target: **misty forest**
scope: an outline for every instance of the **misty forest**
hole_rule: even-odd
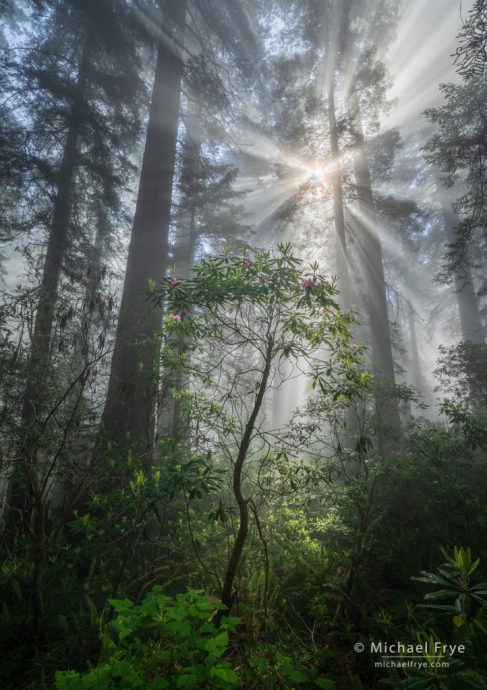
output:
[[[381,689],[487,690],[487,0],[0,0],[0,285],[0,688],[66,690],[287,689],[362,690]]]

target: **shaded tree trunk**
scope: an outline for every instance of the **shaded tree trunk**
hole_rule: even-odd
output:
[[[408,325],[409,329],[410,349],[411,373],[410,378],[413,386],[421,393],[425,393],[425,386],[421,368],[416,329],[416,323],[415,312],[411,304],[409,304]]]
[[[330,149],[332,165],[332,180],[336,251],[336,262],[338,278],[338,285],[340,292],[340,303],[343,309],[349,309],[351,305],[350,288],[350,280],[348,268],[344,211],[342,184],[342,175],[339,144],[339,139],[336,120],[335,103],[335,88],[334,79],[332,75],[328,96],[328,115],[330,134]]]
[[[333,200],[335,231],[336,263],[336,268],[338,276],[339,302],[342,309],[349,310],[352,305],[352,294],[347,251],[347,245],[345,219],[345,211],[343,198],[342,175],[339,140],[336,118],[335,99],[335,81],[333,73],[330,78],[328,97],[328,116],[330,135],[330,149],[332,165],[332,176]],[[344,415],[345,432],[343,442],[347,448],[354,448],[359,430],[356,416],[352,408],[346,408]]]
[[[77,500],[80,489],[86,482],[87,459],[83,448],[81,455],[71,449],[65,454],[64,447],[70,429],[74,427],[81,428],[81,423],[89,421],[86,416],[85,393],[91,374],[97,370],[94,363],[104,350],[110,310],[106,308],[102,295],[102,286],[106,256],[106,241],[110,231],[110,225],[106,209],[101,199],[96,199],[95,204],[95,215],[96,229],[94,238],[86,248],[86,282],[78,327],[74,335],[74,344],[70,370],[76,375],[85,372],[74,385],[66,401],[70,411],[65,423],[63,445],[58,451],[59,460],[53,474],[49,517],[59,524],[65,524]]]
[[[37,460],[38,445],[42,436],[51,348],[51,339],[59,286],[62,274],[63,263],[69,243],[69,224],[72,202],[72,193],[76,171],[80,124],[86,87],[89,77],[93,37],[92,28],[88,26],[86,39],[80,62],[77,81],[69,121],[69,125],[58,175],[58,184],[38,300],[27,373],[21,420],[21,436],[15,460],[16,475],[10,481],[6,505],[8,510],[6,521],[7,531],[16,530],[22,519],[27,519],[34,505],[38,511],[45,511]],[[36,524],[44,524],[43,516],[38,516]]]
[[[353,130],[356,140],[353,156],[353,161],[360,215],[358,219],[360,234],[359,239],[368,295],[368,307],[371,337],[372,365],[375,374],[381,379],[394,383],[395,379],[388,311],[381,243],[376,230],[377,221],[372,186],[360,111],[360,105],[355,90],[352,90],[349,96]],[[390,399],[381,414],[382,418],[396,431],[401,427],[397,403]]]
[[[226,571],[221,594],[222,603],[230,610],[234,602],[233,586],[247,538],[249,527],[249,504],[250,498],[245,497],[242,490],[243,474],[244,465],[249,451],[256,422],[262,406],[270,377],[274,343],[273,338],[269,334],[260,384],[252,411],[246,424],[233,470],[233,490],[239,511],[239,525],[236,538],[231,552]],[[222,610],[217,617],[217,623],[221,621]]]
[[[163,18],[166,33],[174,37],[175,41],[159,43],[153,90],[135,214],[127,261],[127,265],[107,397],[101,424],[101,439],[116,440],[128,433],[141,444],[146,453],[146,465],[149,461],[154,434],[159,348],[156,335],[162,321],[162,310],[154,308],[145,301],[144,294],[150,279],[158,281],[163,277],[167,262],[168,240],[177,137],[183,60],[180,48],[184,33],[186,12],[186,0],[167,0],[164,5]]]
[[[181,167],[181,177],[184,181],[186,189],[190,189],[190,196],[189,203],[183,212],[179,214],[174,249],[174,262],[176,269],[176,276],[188,279],[192,273],[196,249],[197,237],[198,205],[202,202],[198,199],[199,187],[200,161],[202,134],[200,126],[201,110],[190,100],[188,104],[188,111],[185,118],[186,138],[183,148],[183,153]],[[182,413],[180,400],[166,398],[162,400],[163,408],[159,413],[158,424],[158,433],[165,436],[170,434],[175,438],[180,436],[181,432]],[[187,378],[180,369],[172,373],[171,384],[177,392],[185,388]],[[174,338],[181,338],[181,335],[175,335]]]
[[[465,341],[470,341],[474,343],[481,344],[485,342],[485,329],[482,323],[477,296],[475,292],[472,273],[470,267],[466,261],[464,266],[455,266],[454,271],[454,283],[460,318],[462,338]],[[455,229],[459,222],[458,218],[454,212],[446,207],[446,203],[443,204],[443,219],[448,242],[450,244],[454,244],[456,239],[456,233]]]
[[[186,138],[182,160],[181,176],[185,181],[185,186],[191,190],[189,203],[183,217],[179,222],[175,240],[175,261],[178,274],[188,279],[192,272],[196,248],[198,211],[202,201],[197,194],[201,195],[200,188],[200,175],[201,165],[200,160],[203,135],[201,126],[202,110],[197,100],[199,94],[193,94],[192,99],[188,103],[185,120]]]

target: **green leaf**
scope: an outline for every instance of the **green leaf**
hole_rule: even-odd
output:
[[[461,615],[457,615],[453,617],[453,623],[455,626],[455,627],[459,628],[465,625],[465,620]]]
[[[210,676],[214,678],[218,678],[232,685],[238,685],[241,681],[233,669],[226,667],[222,665],[215,665],[210,670]]]
[[[291,680],[298,683],[305,683],[309,682],[309,677],[307,674],[300,670],[292,668],[293,669],[288,670],[287,674],[286,674],[289,678]]]
[[[240,617],[234,617],[223,617],[222,622],[222,627],[228,628],[230,630],[235,630],[236,626],[238,625],[240,621]]]
[[[71,670],[69,671],[57,671],[55,674],[55,686],[56,690],[81,690],[82,686],[80,674],[77,672]]]
[[[218,635],[214,638],[208,639],[204,646],[204,649],[214,656],[220,657],[225,651],[228,645],[229,641],[228,631],[224,631]]]
[[[108,603],[118,612],[123,612],[133,608],[134,605],[132,601],[128,599],[119,600],[113,599],[108,599]]]
[[[332,680],[320,678],[319,678],[315,680],[315,685],[323,690],[335,690],[336,686],[336,683]]]
[[[177,677],[176,682],[176,688],[182,688],[183,690],[186,688],[199,688],[201,680],[198,674],[192,673],[183,673]]]
[[[424,599],[429,601],[434,600],[438,600],[451,598],[457,596],[458,592],[453,590],[437,590],[439,591],[432,592],[425,595]]]

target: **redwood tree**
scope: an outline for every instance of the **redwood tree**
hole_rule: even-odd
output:
[[[186,17],[186,0],[168,0],[164,5],[162,13],[162,33],[158,44],[157,59],[138,194],[129,250],[107,396],[101,423],[101,439],[116,440],[129,433],[149,454],[154,434],[154,413],[157,388],[158,356],[158,342],[156,334],[162,320],[162,308],[152,308],[146,301],[144,294],[150,281],[159,281],[164,274],[167,264],[168,241],[178,127],[183,60],[182,49]]]

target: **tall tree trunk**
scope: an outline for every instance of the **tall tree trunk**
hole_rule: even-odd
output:
[[[354,88],[349,95],[349,100],[354,134],[356,138],[354,149],[353,161],[360,215],[358,219],[360,230],[360,244],[368,295],[368,307],[371,337],[372,365],[375,374],[381,379],[394,383],[395,378],[390,329],[388,315],[386,291],[381,244],[375,228],[377,221],[365,140],[363,131],[359,101]],[[381,413],[382,418],[396,431],[401,427],[397,404],[391,398]]]
[[[480,344],[485,343],[485,328],[482,323],[477,296],[475,292],[472,273],[469,265],[465,261],[465,265],[461,267],[455,265],[454,272],[454,278],[455,290],[459,311],[461,326],[462,340],[469,341]],[[458,216],[448,206],[444,199],[442,211],[445,229],[448,242],[451,246],[456,240],[456,233],[455,229],[459,222]]]
[[[197,235],[198,207],[202,200],[198,196],[201,163],[200,159],[201,151],[202,135],[200,123],[202,114],[201,108],[197,107],[195,102],[189,100],[185,120],[186,138],[183,149],[181,168],[181,179],[184,180],[186,189],[182,191],[182,196],[189,190],[190,200],[181,199],[185,207],[183,211],[179,213],[174,249],[174,261],[177,277],[189,278],[193,270],[196,249]],[[159,414],[158,423],[158,433],[165,436],[170,435],[180,440],[182,416],[181,400],[167,398],[162,400],[163,407]],[[178,392],[184,389],[187,383],[187,378],[180,369],[172,372],[171,386]],[[183,338],[180,334],[174,338]]]
[[[408,325],[409,329],[410,349],[410,358],[411,366],[410,379],[414,387],[421,393],[423,393],[425,388],[423,375],[422,375],[418,344],[416,329],[416,323],[415,312],[412,305],[409,303]]]
[[[350,288],[350,280],[348,268],[344,211],[342,184],[342,175],[339,144],[339,139],[336,120],[335,103],[335,88],[334,77],[332,74],[328,94],[328,115],[330,134],[330,149],[332,165],[332,180],[335,230],[336,254],[336,262],[338,278],[338,285],[340,292],[340,303],[343,309],[349,309],[351,305]]]
[[[331,179],[332,179],[335,234],[336,260],[336,268],[338,276],[339,302],[342,309],[349,310],[352,305],[352,293],[347,252],[346,228],[345,223],[345,210],[343,198],[342,175],[339,140],[336,118],[335,97],[335,76],[331,73],[328,94],[328,116],[330,135],[330,149],[332,165]],[[345,431],[343,437],[343,443],[348,448],[354,448],[356,444],[356,439],[359,432],[355,407],[347,407],[344,413],[344,421]]]
[[[22,425],[20,442],[15,460],[15,468],[18,473],[10,482],[6,504],[8,512],[6,520],[7,531],[15,530],[22,519],[27,518],[34,504],[39,511],[44,501],[37,464],[38,446],[43,430],[42,422],[45,415],[46,394],[51,348],[51,338],[58,292],[64,259],[68,246],[68,234],[72,200],[72,193],[76,170],[80,121],[87,84],[89,77],[93,37],[93,30],[88,25],[86,39],[80,62],[77,81],[69,121],[69,125],[58,175],[58,184],[37,307],[26,380],[21,421]],[[39,517],[37,521],[40,525],[44,521]]]
[[[195,257],[197,234],[197,217],[202,200],[198,194],[200,190],[201,166],[201,148],[203,137],[201,123],[203,115],[201,106],[198,102],[199,94],[194,93],[188,102],[185,122],[186,138],[182,160],[181,175],[190,191],[190,197],[184,220],[180,220],[176,233],[174,254],[177,272],[181,277],[189,278],[191,274]]]
[[[162,20],[167,34],[174,37],[174,41],[159,43],[151,105],[134,221],[128,255],[126,272],[106,402],[101,423],[101,439],[118,440],[129,432],[145,451],[144,465],[149,463],[154,432],[159,350],[156,334],[161,325],[162,311],[147,304],[143,295],[150,279],[158,281],[163,277],[167,262],[168,240],[177,137],[183,60],[180,47],[184,34],[187,0],[165,0]]]
[[[74,377],[79,377],[65,401],[69,412],[64,425],[65,435],[58,453],[59,459],[53,472],[51,489],[49,495],[50,510],[49,519],[60,524],[66,524],[81,488],[87,480],[85,451],[74,451],[71,447],[68,458],[64,452],[67,436],[73,427],[81,428],[80,424],[83,420],[87,421],[86,414],[86,407],[83,403],[85,392],[96,358],[100,356],[105,346],[106,333],[108,326],[108,315],[105,310],[101,294],[103,275],[104,271],[103,267],[106,256],[105,242],[110,231],[110,225],[105,206],[99,197],[95,202],[95,215],[96,229],[93,241],[86,247],[87,273],[79,324],[74,335],[73,351],[70,367]],[[84,371],[85,375],[79,376]]]

